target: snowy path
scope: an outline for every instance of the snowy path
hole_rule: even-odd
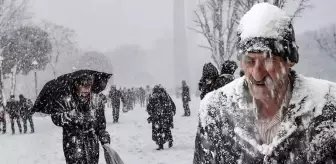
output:
[[[110,108],[106,110],[107,124],[107,129],[111,135],[111,145],[120,155],[126,164],[188,164],[192,163],[194,147],[194,141],[197,124],[197,112],[199,105],[199,101],[194,99],[190,105],[192,112],[192,117],[182,117],[182,107],[181,100],[176,100],[177,113],[174,119],[174,123],[175,127],[172,131],[174,139],[174,147],[168,149],[166,143],[164,151],[156,151],[156,145],[151,139],[151,125],[147,123],[147,114],[144,108],[137,106],[134,110],[127,113],[121,113],[119,124],[112,124],[112,116]],[[53,125],[49,117],[44,118],[35,118],[36,129],[37,133],[31,134],[17,134],[13,136],[8,132],[11,132],[9,123],[7,123],[7,134],[0,136],[0,164],[65,164],[62,148],[62,129]],[[103,153],[101,148],[100,155],[100,163],[104,164]]]

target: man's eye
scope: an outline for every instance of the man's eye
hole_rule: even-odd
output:
[[[273,57],[271,57],[266,60],[268,63],[272,63],[270,62],[275,63],[278,61],[276,58]]]
[[[250,64],[251,65],[255,63],[255,61],[251,59],[250,59],[243,61],[247,64]]]

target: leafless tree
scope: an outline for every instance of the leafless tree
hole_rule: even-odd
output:
[[[3,42],[3,37],[7,37],[9,35],[21,25],[23,20],[30,18],[30,15],[26,13],[28,0],[0,0],[0,32],[1,40],[0,38],[1,45]],[[1,75],[0,82],[0,91],[2,95],[2,100],[5,104],[5,98],[3,90],[3,80],[5,76],[4,75],[2,71],[1,70],[0,77]],[[7,45],[2,45],[1,48],[1,56],[2,54],[2,50],[6,47],[3,47]],[[11,76],[14,76],[16,70],[14,69]],[[2,67],[5,65],[3,64],[0,66]],[[11,86],[15,88],[15,85]]]
[[[28,0],[0,0],[0,33],[1,35],[5,35],[5,33],[8,33],[20,25],[22,21],[31,17],[26,11],[27,10],[27,6]]]
[[[68,28],[51,22],[45,21],[43,21],[42,26],[48,33],[49,34],[49,38],[52,44],[53,49],[51,54],[50,52],[49,56],[50,64],[52,67],[54,76],[56,79],[57,74],[56,67],[59,61],[61,55],[70,55],[76,52],[77,52],[76,44],[75,39],[74,41],[76,35],[74,30]]]
[[[293,14],[292,17],[292,19],[294,19],[298,17],[301,17],[301,15],[305,9],[306,10],[308,8],[314,7],[310,4],[309,3],[310,0],[300,0],[297,8]]]
[[[325,28],[324,28],[316,32],[314,37],[320,49],[324,51],[327,54],[334,60],[336,61],[336,24],[334,24],[329,27]]]
[[[224,0],[204,0],[199,3],[198,9],[195,12],[196,18],[197,19],[193,21],[196,23],[196,28],[191,29],[193,30],[202,35],[203,35],[206,40],[208,45],[203,45],[199,46],[207,49],[211,51],[211,56],[217,67],[221,70],[221,66],[224,61],[230,59],[235,52],[235,47],[237,43],[237,39],[236,32],[238,24],[240,19],[254,4],[263,2],[267,2],[279,7],[283,9],[289,0]],[[293,15],[292,14],[292,19],[300,16],[304,9],[310,7],[308,3],[311,0],[291,0],[294,1],[299,1],[299,3]]]
[[[234,33],[236,29],[238,16],[234,6],[238,4],[233,0],[209,0],[199,5],[199,10],[195,11],[196,19],[195,21],[197,29],[192,29],[195,31],[203,35],[207,41],[208,46],[200,46],[208,49],[212,52],[211,57],[219,69],[221,65],[224,62],[225,58],[229,59],[234,52],[234,46],[236,42],[235,40]],[[224,15],[230,15],[225,17]],[[228,9],[225,11],[223,10]]]

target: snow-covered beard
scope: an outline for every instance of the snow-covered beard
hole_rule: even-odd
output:
[[[264,84],[268,91],[267,95],[264,96],[266,96],[265,99],[271,99],[277,101],[277,102],[281,100],[280,99],[279,95],[281,91],[285,86],[289,80],[285,77],[279,77],[274,81],[268,76],[267,76],[261,81],[257,81],[252,77],[247,77],[246,79],[250,93],[254,98],[255,96],[253,92],[253,87],[256,85],[260,84]]]

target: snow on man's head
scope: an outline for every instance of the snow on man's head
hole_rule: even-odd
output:
[[[268,3],[260,3],[253,6],[242,18],[238,27],[238,33],[240,33],[240,38],[242,41],[247,39],[259,37],[265,38],[280,39],[279,37],[283,36],[283,33],[285,33],[290,23],[291,19],[283,10],[275,6]]]

